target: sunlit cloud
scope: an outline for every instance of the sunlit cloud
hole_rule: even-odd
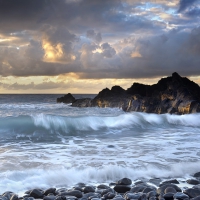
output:
[[[199,66],[200,60],[200,43],[199,37],[200,33],[199,22],[200,13],[199,0],[188,1],[184,0],[172,0],[168,1],[160,0],[125,0],[115,1],[111,0],[103,1],[78,0],[46,1],[35,0],[33,4],[32,1],[23,0],[17,3],[13,0],[8,1],[4,0],[4,6],[0,8],[0,72],[1,92],[32,92],[37,93],[44,92],[53,93],[57,92],[60,93],[68,91],[78,93],[82,91],[87,91],[90,93],[96,93],[104,87],[110,87],[113,85],[121,85],[126,88],[130,86],[133,82],[154,83],[161,77],[170,75],[175,71],[184,76],[192,76],[199,84],[199,78],[194,78],[200,76]],[[26,7],[26,12],[23,11],[24,7]]]

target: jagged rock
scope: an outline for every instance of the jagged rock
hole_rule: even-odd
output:
[[[62,96],[64,97],[57,98],[57,103],[66,103],[67,104],[72,103],[76,100],[75,99],[72,95],[71,93],[67,93],[69,94]]]
[[[122,108],[123,104],[124,106],[124,101],[131,95],[128,95],[124,89],[119,86],[113,86],[110,91],[108,88],[104,89],[100,92],[99,93],[92,101],[92,106],[103,107],[115,107]]]
[[[128,93],[133,95],[131,100],[130,98],[128,107],[125,106],[125,111],[137,111],[151,113],[156,113],[160,114],[165,113],[170,113],[185,114],[199,112],[200,110],[200,87],[195,83],[186,78],[182,77],[176,72],[170,77],[161,79],[158,83],[151,86],[147,86],[142,84],[133,84],[133,86],[127,90]]]
[[[127,112],[133,111],[140,112],[153,113],[162,114],[166,113],[175,114],[184,114],[195,113],[200,112],[200,89],[199,85],[185,77],[181,77],[178,73],[174,72],[171,77],[163,78],[156,84],[152,85],[146,85],[138,83],[134,83],[129,89],[125,90],[119,86],[114,86],[111,90],[107,88],[102,90],[94,99],[84,98],[86,99],[79,99],[72,102],[72,106],[77,107],[117,107],[122,109]]]
[[[77,99],[72,103],[72,107],[91,107],[91,100],[93,99],[89,98],[85,98],[81,99]]]

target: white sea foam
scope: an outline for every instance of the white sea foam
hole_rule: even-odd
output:
[[[174,125],[187,127],[187,126],[200,128],[200,122],[198,119],[200,116],[200,114],[180,115],[182,116],[166,114],[160,115],[154,114],[138,113],[130,113],[122,114],[115,116],[99,116],[101,117],[93,116],[67,117],[47,115],[41,114],[32,116],[35,126],[41,126],[47,129],[52,129],[52,128],[56,130],[61,129],[64,131],[69,131],[70,128],[77,130],[83,131],[88,130],[98,130],[102,128],[121,128],[125,127],[129,128],[133,127],[138,128],[142,128],[161,127],[166,128]]]
[[[102,109],[98,108],[75,108],[62,104],[55,104],[52,100],[48,103],[27,103],[12,102],[0,104],[0,193],[9,190],[16,192],[21,192],[31,188],[37,187],[46,188],[54,186],[58,187],[65,186],[70,186],[78,182],[93,183],[107,183],[124,177],[128,177],[132,179],[160,177],[188,177],[199,170],[200,158],[200,149],[199,145],[200,137],[200,114],[180,115],[182,116],[165,114],[161,115],[141,113],[125,113],[119,109],[106,108]]]
[[[146,167],[138,168],[132,168],[116,166],[105,166],[99,169],[93,168],[91,167],[83,169],[78,169],[74,168],[68,169],[46,170],[38,169],[29,169],[25,171],[8,171],[0,175],[1,182],[0,183],[0,193],[9,190],[13,191],[20,194],[24,192],[29,189],[37,188],[41,188],[46,189],[50,187],[67,187],[69,188],[79,182],[83,182],[85,183],[92,184],[107,183],[115,181],[121,178],[128,177],[132,179],[133,181],[137,179],[141,179],[145,177],[147,180],[153,177],[154,178],[160,177],[161,178],[176,178],[183,177],[188,178],[192,174],[198,170],[200,162],[195,163],[181,163],[175,164],[170,167],[165,169],[158,166],[148,165]]]

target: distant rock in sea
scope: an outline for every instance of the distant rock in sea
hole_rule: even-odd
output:
[[[106,88],[99,92],[99,94],[93,99],[80,99],[76,100],[71,94],[68,94],[63,97],[57,99],[57,102],[70,103],[75,107],[113,107],[111,108],[117,107],[122,109],[127,112],[133,111],[140,112],[153,113],[162,114],[166,113],[175,114],[184,114],[195,113],[200,112],[200,89],[199,85],[185,77],[181,77],[178,73],[174,72],[172,76],[159,80],[157,84],[151,85],[146,85],[138,83],[134,83],[131,87],[125,90],[119,86],[114,86],[110,89]]]
[[[72,103],[76,100],[75,99],[72,95],[73,94],[69,93],[68,94],[62,97],[58,98],[57,99],[57,103],[66,103],[67,104]]]

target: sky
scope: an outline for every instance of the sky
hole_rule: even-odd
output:
[[[74,93],[91,93],[95,94],[106,87],[110,88],[114,85],[119,85],[126,89],[136,82],[147,84],[153,84],[163,77],[169,76],[176,71],[182,76],[186,76],[200,85],[200,0],[0,0],[0,93],[60,93],[64,94],[69,92]]]

